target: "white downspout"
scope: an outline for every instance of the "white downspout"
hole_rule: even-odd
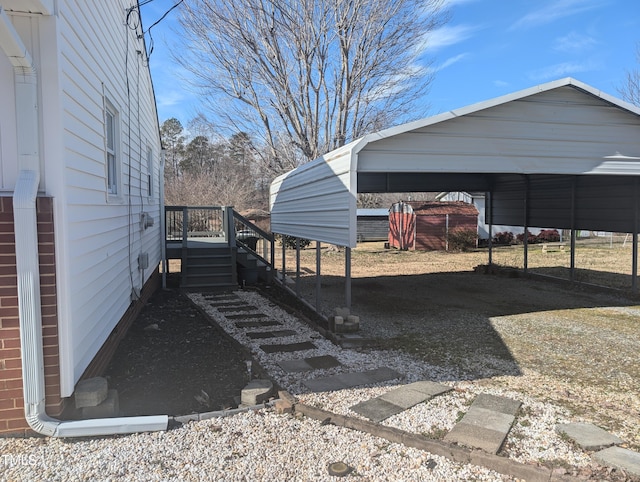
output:
[[[45,385],[40,296],[40,281],[37,236],[36,202],[40,173],[39,135],[37,93],[37,76],[31,57],[0,4],[0,45],[14,67],[16,102],[16,117],[18,141],[18,176],[13,197],[17,280],[25,417],[31,428],[41,434],[58,437],[107,435],[145,431],[167,430],[168,415],[98,419],[78,421],[60,421],[47,416],[45,408]]]
[[[164,202],[164,171],[166,156],[166,150],[162,148],[160,159],[159,189],[160,217],[160,225],[161,251],[162,261],[161,259],[162,279],[162,288],[166,290],[166,281],[168,264],[166,260],[166,216]]]

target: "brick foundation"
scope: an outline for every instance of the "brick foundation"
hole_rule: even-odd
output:
[[[24,406],[21,361],[17,285],[13,204],[12,197],[0,197],[0,434],[25,434],[31,431],[24,417]],[[41,299],[46,405],[46,413],[55,418],[60,417],[65,409],[65,400],[60,395],[60,377],[55,254],[53,212],[53,198],[41,197],[36,200],[40,270]],[[82,376],[88,378],[103,374],[119,343],[146,302],[161,284],[161,278],[157,268],[142,291],[140,300],[132,303]]]
[[[13,202],[12,197],[0,197],[0,433],[14,433],[25,432],[29,428],[24,416],[24,411],[19,324],[14,227]],[[56,277],[53,212],[53,198],[40,197],[36,199],[40,272],[46,399],[46,411],[52,416],[60,416],[64,407],[64,401],[60,395]]]

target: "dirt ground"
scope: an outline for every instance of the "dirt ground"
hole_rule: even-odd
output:
[[[550,281],[520,278],[515,272],[484,274],[473,269],[487,262],[486,252],[458,253],[385,251],[381,244],[368,244],[352,250],[352,312],[361,318],[361,333],[375,342],[370,349],[393,349],[406,352],[430,364],[451,369],[453,379],[466,380],[489,387],[498,386],[567,408],[574,416],[623,433],[631,448],[640,449],[640,366],[637,355],[640,351],[640,306],[637,297]],[[127,415],[154,413],[183,414],[231,407],[247,380],[245,363],[249,355],[206,319],[195,307],[174,291],[157,293],[138,319],[109,367],[110,387],[119,389],[122,411]],[[344,253],[322,249],[320,311],[326,315],[344,304]],[[315,304],[315,249],[305,249],[301,254],[300,292],[311,305]],[[288,294],[275,287],[263,291],[295,311],[311,318],[310,311]],[[287,274],[295,280],[295,251],[288,251],[286,263]],[[281,270],[281,257],[275,265]],[[625,261],[629,252],[621,252]]]
[[[126,337],[118,348],[106,373],[110,388],[118,389],[120,408],[123,416],[162,414],[181,415],[197,412],[207,412],[236,406],[235,398],[248,381],[246,362],[250,357],[235,341],[214,325],[183,296],[177,290],[158,290],[135,321]]]

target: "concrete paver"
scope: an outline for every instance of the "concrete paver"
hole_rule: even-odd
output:
[[[479,449],[495,454],[499,451],[515,419],[515,416],[522,402],[512,399],[486,394],[479,394],[468,411],[464,416],[444,438],[444,440]]]
[[[436,395],[451,390],[450,387],[432,382],[423,381],[406,385],[392,390],[378,397],[362,402],[350,407],[351,410],[376,422],[379,422],[387,418],[410,408],[416,405],[432,398]]]
[[[388,368],[385,367],[364,372],[357,372],[345,373],[328,377],[313,379],[304,381],[303,384],[313,392],[328,391],[332,391],[391,380],[402,377],[404,375]]]
[[[297,334],[297,332],[293,330],[281,330],[277,331],[257,332],[247,332],[246,335],[251,339],[262,339],[275,338],[282,337],[293,336]]]
[[[250,328],[254,328],[274,326],[283,325],[279,322],[274,320],[269,320],[265,319],[264,321],[240,321],[235,323],[236,327],[241,329]]]
[[[609,433],[601,428],[589,423],[570,423],[568,424],[560,424],[556,426],[556,431],[567,436],[578,444],[582,449],[590,451],[598,450],[623,443],[623,440],[616,436]]]
[[[293,352],[298,351],[309,350],[317,348],[317,346],[310,342],[299,342],[301,343],[282,344],[278,344],[260,345],[260,349],[262,349],[265,353],[288,352]]]
[[[377,396],[376,398],[361,402],[349,408],[355,412],[366,417],[375,422],[380,422],[405,410],[405,409],[396,404],[383,399]]]
[[[629,474],[640,477],[640,453],[619,447],[611,447],[595,453],[592,457],[598,463],[602,465],[612,467],[623,470]]]

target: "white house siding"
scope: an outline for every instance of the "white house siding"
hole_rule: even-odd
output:
[[[63,172],[49,189],[56,200],[58,274],[60,321],[60,345],[62,372],[62,396],[70,396],[75,384],[127,309],[160,260],[159,158],[160,154],[159,130],[148,70],[143,56],[135,52],[146,50],[137,33],[125,25],[126,9],[136,2],[129,1],[92,2],[61,0],[58,4],[57,24],[59,101],[62,110],[60,135],[63,140],[57,162]],[[107,195],[104,116],[105,96],[118,112],[117,144],[121,170],[117,196]],[[154,198],[147,197],[147,147],[152,149],[154,161]],[[140,211],[148,212],[154,221],[154,226],[145,230],[140,229]],[[143,274],[138,268],[139,253],[149,253],[149,268]]]

